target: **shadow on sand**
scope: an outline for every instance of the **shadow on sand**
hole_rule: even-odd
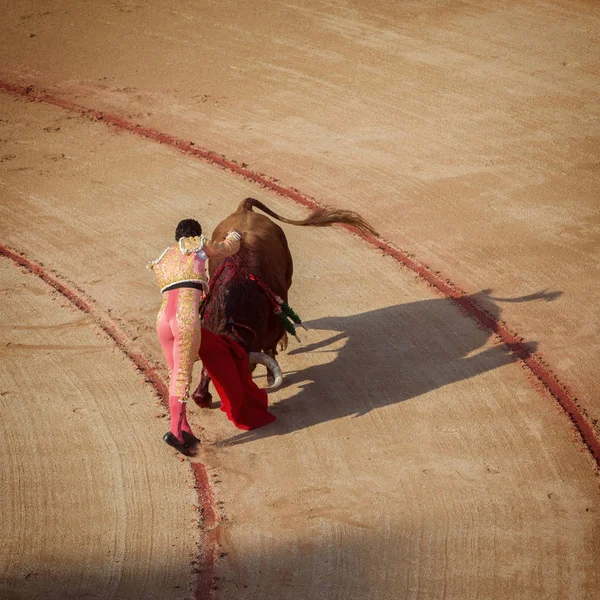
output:
[[[306,323],[309,332],[304,334],[304,339],[310,338],[310,332],[317,330],[331,332],[330,336],[287,352],[290,356],[312,353],[326,353],[331,355],[331,361],[284,374],[284,386],[299,385],[299,392],[276,403],[272,408],[279,420],[263,428],[235,435],[220,444],[231,445],[293,432],[338,418],[364,415],[374,409],[415,398],[433,390],[468,379],[503,366],[517,360],[505,344],[488,344],[493,332],[478,326],[470,317],[464,315],[450,300],[440,298],[397,305],[345,317],[326,317]],[[488,289],[469,297],[473,303],[483,308],[498,322],[501,314],[500,304],[510,302],[551,301],[561,296],[562,292],[543,292],[514,298],[498,298],[491,295]],[[537,341],[523,341],[521,346],[527,354],[537,351]]]

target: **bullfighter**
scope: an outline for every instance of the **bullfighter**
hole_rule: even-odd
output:
[[[238,252],[241,236],[237,231],[230,231],[223,242],[208,241],[203,235],[200,223],[193,219],[184,219],[177,225],[175,233],[175,244],[167,248],[158,258],[146,266],[154,272],[162,294],[162,303],[157,316],[156,329],[170,374],[169,389],[170,428],[163,438],[165,442],[184,454],[189,454],[191,449],[199,445],[199,440],[193,433],[187,419],[186,408],[194,362],[198,360],[201,343],[201,328],[199,308],[203,293],[207,289],[206,260],[210,258],[222,258]]]

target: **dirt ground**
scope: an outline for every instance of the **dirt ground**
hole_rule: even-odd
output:
[[[0,598],[12,598],[395,599],[600,599],[600,504],[596,461],[559,403],[500,339],[398,261],[346,231],[285,227],[296,264],[290,302],[311,329],[280,358],[286,385],[269,397],[277,422],[255,432],[240,433],[216,410],[191,409],[204,445],[197,462],[181,461],[160,439],[168,424],[154,385],[130,361],[137,352],[167,378],[153,326],[160,296],[145,265],[166,247],[180,218],[197,217],[208,232],[246,196],[255,196],[283,215],[298,218],[308,213],[299,204],[226,170],[72,109],[77,105],[180,138],[311,199],[360,211],[376,228],[382,240],[449,281],[521,340],[565,390],[597,444],[600,397],[596,366],[600,358],[600,94],[600,5],[594,2],[554,0],[542,3],[410,2],[309,1],[302,3],[195,2],[22,0],[5,3],[0,55],[0,247],[23,256],[92,307],[87,313],[10,257],[0,258],[0,401],[4,444],[0,449]],[[45,93],[54,102],[30,102],[10,86],[31,86],[31,98]],[[124,333],[121,348],[102,328],[108,322]]]

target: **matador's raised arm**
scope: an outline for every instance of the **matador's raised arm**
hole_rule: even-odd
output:
[[[236,253],[240,247],[241,234],[236,231],[233,231],[228,234],[223,242],[205,241],[202,249],[204,250],[208,258],[223,258]]]

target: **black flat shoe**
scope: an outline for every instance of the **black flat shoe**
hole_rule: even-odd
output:
[[[177,438],[173,433],[169,431],[163,437],[163,441],[175,449],[182,454],[186,456],[194,456],[189,446],[185,443],[180,442]]]
[[[201,441],[195,436],[194,435],[182,430],[182,435],[184,442],[190,449],[194,449],[200,445]]]

